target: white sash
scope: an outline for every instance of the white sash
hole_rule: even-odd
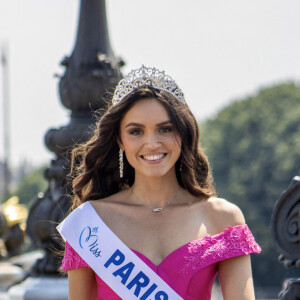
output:
[[[68,242],[74,250],[78,253],[103,281],[111,287],[122,299],[159,300],[172,299],[176,300],[183,299],[160,277],[118,238],[106,225],[101,219],[89,202],[85,202],[72,212],[57,228],[64,240]]]

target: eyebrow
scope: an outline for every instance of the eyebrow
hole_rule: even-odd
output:
[[[145,125],[139,123],[131,122],[132,123],[128,123],[125,127],[126,128],[130,126],[145,127]],[[171,120],[169,120],[156,124],[157,127],[171,123]]]

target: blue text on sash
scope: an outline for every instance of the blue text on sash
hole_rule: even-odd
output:
[[[143,271],[137,272],[139,273],[132,278],[129,277],[136,266],[133,262],[126,262],[126,258],[124,254],[118,249],[117,249],[105,263],[104,265],[107,269],[112,265],[117,266],[121,266],[111,274],[116,277],[119,276],[123,285],[126,285],[127,289],[131,290],[135,286],[134,292],[133,292],[136,297],[140,297],[139,300],[146,300],[158,287],[156,283],[151,283],[149,278]],[[164,291],[156,291],[154,300],[164,300],[169,299],[168,294]],[[142,295],[140,296],[141,291]]]

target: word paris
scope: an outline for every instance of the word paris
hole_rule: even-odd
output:
[[[176,300],[183,300],[170,286],[119,239],[102,220],[89,202],[85,202],[71,213],[57,228],[64,240],[68,242],[71,246],[80,256],[107,285],[111,287],[114,292],[124,299],[157,300],[165,300],[169,299]]]
[[[119,276],[123,285],[126,285],[127,289],[131,290],[135,285],[134,295],[141,300],[145,300],[156,290],[158,286],[154,283],[151,284],[148,276],[144,272],[140,271],[131,279],[129,281],[129,278],[134,270],[135,265],[132,261],[125,263],[125,256],[120,250],[116,250],[113,254],[107,261],[104,265],[107,269],[112,264],[116,266],[122,266],[115,271],[111,274],[116,277]],[[159,291],[155,293],[155,300],[160,300],[169,299],[167,293],[163,291]],[[140,298],[140,293],[143,288],[143,293]]]

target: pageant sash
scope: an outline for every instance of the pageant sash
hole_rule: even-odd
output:
[[[94,270],[96,274],[118,294],[122,299],[159,300],[163,300],[167,299],[176,300],[183,299],[160,277],[116,236],[101,219],[89,202],[85,202],[72,212],[57,228],[61,235],[90,267]]]

